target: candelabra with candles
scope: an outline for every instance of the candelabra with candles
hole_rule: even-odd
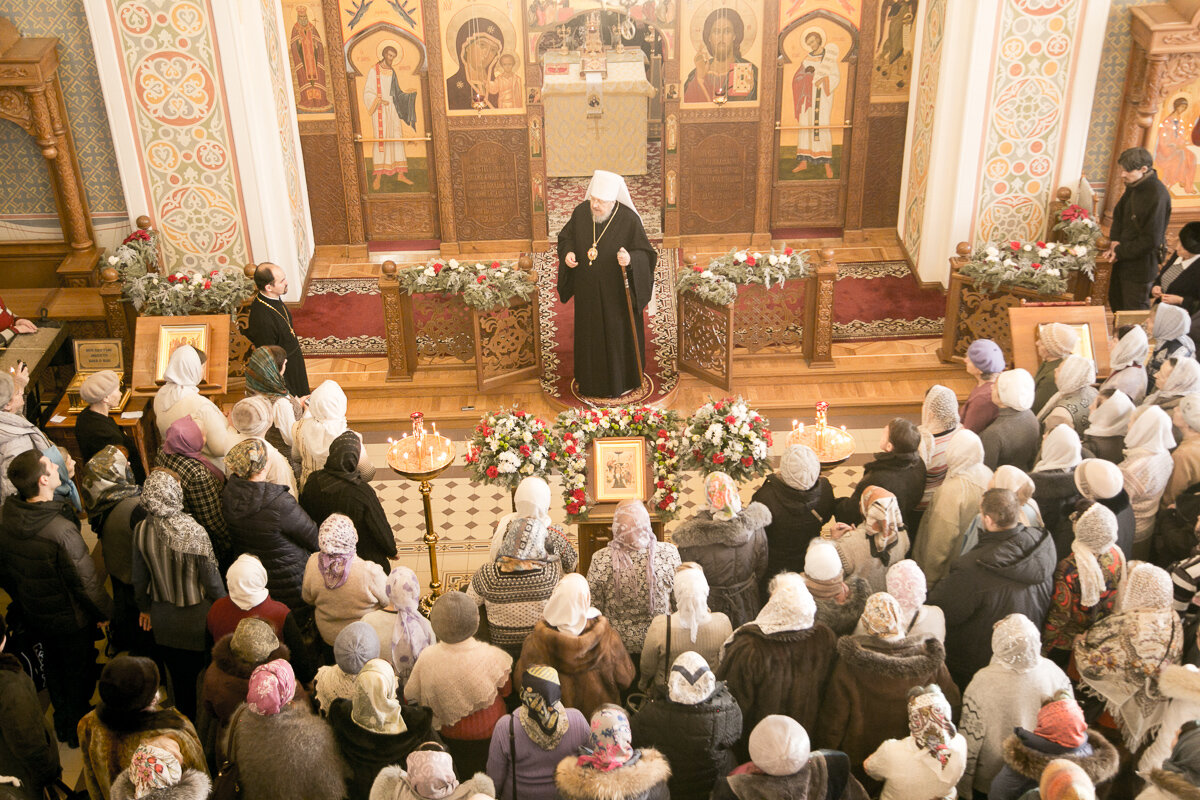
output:
[[[792,429],[787,438],[787,445],[800,444],[808,446],[814,451],[823,467],[833,466],[846,460],[855,450],[854,438],[843,425],[839,427],[830,426],[827,422],[828,402],[820,401],[816,403],[816,411],[814,424],[810,426],[796,420],[792,421]]]
[[[419,490],[422,497],[426,529],[423,540],[428,549],[431,573],[430,594],[421,598],[420,609],[427,617],[433,604],[443,591],[438,572],[436,550],[439,537],[434,527],[431,503],[432,480],[452,464],[455,458],[454,443],[447,437],[437,433],[436,422],[432,426],[432,433],[424,430],[424,414],[418,411],[411,414],[412,431],[395,440],[389,439],[387,458],[389,466],[399,475],[413,481],[419,481]]]

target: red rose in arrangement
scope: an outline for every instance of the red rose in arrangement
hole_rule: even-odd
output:
[[[499,475],[499,471],[497,467],[493,465],[487,468],[486,472],[489,478],[495,478]]]
[[[721,464],[725,462],[725,454],[718,452],[712,456],[712,462],[715,464]]]

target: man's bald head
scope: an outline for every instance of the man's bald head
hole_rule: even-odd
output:
[[[288,289],[287,278],[281,267],[271,262],[263,262],[255,269],[254,278],[257,289],[267,295],[278,297],[286,293]]]

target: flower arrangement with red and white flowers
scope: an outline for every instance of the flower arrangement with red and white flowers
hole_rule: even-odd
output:
[[[702,473],[723,472],[739,483],[767,473],[770,469],[769,460],[769,449],[772,443],[772,436],[765,419],[740,397],[710,401],[696,411],[689,421],[685,434],[684,466]]]
[[[433,259],[425,265],[416,265],[399,269],[396,274],[400,287],[410,294],[429,293],[460,294],[466,305],[479,311],[489,311],[508,306],[513,297],[528,301],[536,289],[536,276],[534,272],[520,269],[514,261],[499,261],[464,263],[454,259]]]
[[[592,500],[587,494],[587,452],[593,439],[611,437],[645,437],[652,453],[654,490],[649,503],[662,519],[673,519],[678,513],[682,479],[680,473],[680,419],[677,412],[661,410],[646,406],[571,410],[562,413],[557,417],[556,428],[563,445],[561,464],[564,502],[569,520],[586,519]]]
[[[960,270],[962,274],[974,280],[976,286],[990,292],[1003,286],[1031,289],[1042,294],[1060,294],[1066,291],[1069,273],[1082,272],[1090,278],[1094,277],[1095,247],[1084,243],[1032,242],[1011,241],[1006,243],[988,243],[976,250]]]
[[[255,293],[255,286],[242,270],[231,266],[208,271],[180,270],[164,275],[158,274],[157,232],[152,229],[139,229],[128,236],[107,260],[108,265],[116,268],[121,278],[123,292],[140,314],[150,316],[181,316],[197,314],[233,314]]]
[[[807,274],[809,258],[806,252],[798,252],[788,246],[779,251],[772,251],[767,254],[737,250],[711,260],[707,267],[697,265],[682,270],[677,283],[677,291],[690,292],[707,301],[719,305],[728,305],[736,300],[739,285],[759,284],[767,288],[785,283],[788,279],[801,279]]]
[[[467,447],[466,464],[474,479],[482,483],[503,486],[513,492],[522,479],[530,476],[549,477],[558,463],[562,449],[562,443],[556,432],[542,419],[524,411],[514,410],[489,413],[482,418],[473,431]]]
[[[1081,245],[1091,248],[1095,252],[1095,244],[1101,234],[1100,228],[1087,209],[1077,204],[1071,204],[1062,210],[1059,215],[1059,220],[1054,227],[1054,231],[1061,232],[1061,237],[1066,244],[1077,246]]]

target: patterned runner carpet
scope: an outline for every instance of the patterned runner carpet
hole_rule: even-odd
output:
[[[361,279],[315,279],[309,282],[308,293],[302,307],[293,314],[294,327],[305,357],[322,358],[386,355],[385,332],[382,303],[376,278]]]
[[[652,241],[662,239],[662,211],[661,142],[651,140],[647,145],[647,171],[645,175],[625,176],[632,200],[642,218],[646,234]],[[548,178],[547,185],[548,235],[552,244],[576,206],[584,200],[590,177],[574,177],[570,178]]]
[[[850,340],[859,341],[942,336],[946,295],[940,288],[922,289],[904,261],[884,261],[839,264],[834,299],[833,339],[843,341]]]
[[[559,303],[557,292],[557,255],[551,251],[533,255],[538,278],[541,348],[543,363],[542,387],[546,394],[560,402],[577,407],[583,405],[572,391],[574,342],[574,301],[568,304]],[[676,370],[677,324],[674,288],[678,251],[659,247],[655,277],[655,313],[651,314],[649,306],[644,315],[646,330],[646,374],[654,385],[649,396],[639,402],[650,404],[658,401],[675,388],[678,378]]]

